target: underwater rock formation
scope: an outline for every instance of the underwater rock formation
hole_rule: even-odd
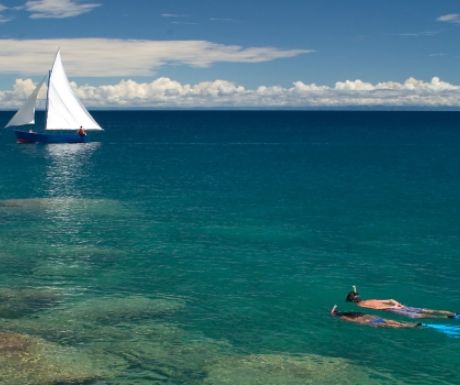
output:
[[[111,353],[123,358],[129,364],[130,370],[119,378],[117,378],[118,384],[133,384],[133,378],[139,379],[144,378],[150,379],[150,384],[201,384],[206,375],[205,365],[226,353],[232,352],[233,347],[226,342],[207,338],[199,333],[193,333],[173,326],[169,324],[162,324],[151,322],[145,322],[129,330],[130,338],[115,340],[108,342],[94,344],[93,349],[110,349]]]
[[[54,306],[61,300],[62,294],[59,290],[51,288],[0,288],[0,318],[14,318],[19,317],[38,311]]]
[[[42,256],[32,268],[32,273],[34,277],[81,277],[93,274],[98,269],[106,269],[110,266],[117,264],[123,259],[128,258],[128,253],[121,250],[113,248],[88,245],[67,245],[54,249],[46,249],[41,252]]]
[[[52,202],[50,198],[32,198],[28,199],[10,199],[0,200],[0,207],[36,207],[49,205],[51,201]]]
[[[69,383],[98,378],[100,384],[112,384],[108,379],[117,371],[116,384],[149,384],[182,383],[211,385],[304,385],[310,383],[333,384],[337,376],[344,376],[354,367],[344,360],[310,356],[294,357],[286,355],[239,355],[228,342],[210,339],[198,333],[193,333],[158,319],[183,308],[185,301],[173,299],[155,299],[139,296],[128,296],[117,298],[93,298],[66,304],[62,308],[43,311],[30,318],[2,320],[2,328],[12,332],[2,334],[0,340],[0,377],[9,379],[0,385],[11,385]],[[97,365],[96,371],[89,363],[98,362],[98,357],[104,357],[104,361],[116,366],[116,370],[109,370],[103,365]],[[356,369],[352,371],[354,379],[364,379],[371,384],[364,372]],[[24,358],[26,354],[35,357],[32,365],[25,365]],[[48,342],[40,338],[22,334],[16,332],[39,335],[56,343]],[[26,378],[27,374],[17,374],[16,372],[33,373],[33,381]],[[66,363],[63,369],[55,370],[62,362]],[[55,342],[63,343],[70,346],[64,347]],[[79,354],[83,358],[72,361]],[[59,364],[53,362],[59,358]]]
[[[185,302],[178,299],[153,299],[141,296],[128,296],[122,297],[93,298],[72,304],[69,308],[60,311],[69,318],[83,319],[87,321],[108,322],[113,323],[124,320],[133,320],[145,318],[155,317],[176,312],[185,306]]]
[[[131,329],[138,326],[139,321],[148,320],[173,313],[186,305],[181,300],[155,299],[139,296],[129,296],[116,298],[94,298],[63,305],[58,309],[54,309],[38,313],[32,318],[25,317],[20,319],[3,319],[1,324],[4,330],[14,331],[41,336],[47,339],[70,344],[100,340],[107,341],[118,341],[132,338]],[[117,324],[123,324],[117,329]],[[127,322],[132,322],[132,325]]]
[[[162,317],[184,308],[184,301],[173,299],[155,299],[139,296],[129,296],[116,298],[93,298],[67,303],[63,307],[47,310],[21,319],[3,319],[0,337],[0,385],[49,385],[80,384],[86,381],[96,385],[151,385],[174,384],[207,385],[306,385],[310,384],[333,385],[367,385],[398,384],[395,380],[344,359],[310,354],[294,355],[286,353],[268,354],[244,354],[226,341],[212,339],[196,331],[185,330]]]
[[[120,371],[123,366],[121,362],[110,358],[111,365],[104,364],[104,358],[94,356],[81,351],[49,342],[37,337],[13,333],[0,332],[0,385],[30,385],[79,384],[101,378],[111,377]]]
[[[361,384],[374,385],[389,383],[393,384],[396,382],[385,382],[385,378],[377,379],[375,374],[368,372],[365,368],[354,365],[343,359],[339,358],[326,357],[312,354],[297,356],[286,354],[253,354],[245,355],[230,356],[219,358],[207,368],[207,377],[204,382],[205,385],[305,385],[309,384],[334,385],[338,384],[343,385]]]

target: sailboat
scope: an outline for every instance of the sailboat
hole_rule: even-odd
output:
[[[16,138],[18,143],[80,143],[89,142],[86,130],[103,130],[90,114],[72,90],[65,72],[60,54],[60,50],[58,50],[52,67],[48,75],[48,86],[46,100],[46,107],[45,132],[40,132],[29,130],[15,130]],[[38,85],[26,101],[9,121],[5,127],[29,125],[35,125],[35,111],[39,92],[46,79],[45,77]],[[55,130],[53,133],[46,132]]]

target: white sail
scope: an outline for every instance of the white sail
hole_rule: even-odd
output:
[[[35,115],[36,103],[39,92],[43,84],[45,79],[43,79],[37,86],[29,97],[26,101],[18,110],[15,114],[10,120],[5,127],[25,125],[28,124],[35,124]]]
[[[46,130],[76,130],[81,126],[86,130],[103,130],[92,117],[71,89],[68,79],[65,73],[60,54],[58,50],[49,78]]]

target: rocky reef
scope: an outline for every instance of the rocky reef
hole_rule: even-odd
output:
[[[95,385],[167,385],[171,384],[198,385],[303,385],[312,384],[331,385],[335,384],[352,385],[397,384],[395,380],[383,377],[363,367],[340,358],[308,354],[295,355],[286,353],[267,354],[242,352],[226,341],[210,338],[198,331],[182,328],[172,316],[179,311],[187,310],[185,301],[174,298],[155,298],[134,295],[122,297],[94,297],[71,301],[56,307],[15,319],[1,319],[2,331],[0,335],[0,385],[57,385],[89,383]]]
[[[32,385],[81,384],[101,378],[111,377],[118,371],[123,370],[123,362],[115,357],[109,357],[97,356],[88,354],[82,350],[62,346],[37,337],[15,333],[0,332],[0,385]]]
[[[301,355],[279,354],[249,354],[247,355],[231,355],[218,358],[212,363],[206,367],[207,376],[204,380],[204,385],[305,385],[310,384],[333,385],[337,384],[346,385],[358,384],[375,385],[388,383],[395,384],[395,382],[386,382],[386,378],[376,378],[376,375],[357,365],[353,365],[345,359],[329,357],[312,354]]]
[[[62,299],[62,295],[61,291],[54,288],[0,288],[0,318],[16,318],[54,306]]]

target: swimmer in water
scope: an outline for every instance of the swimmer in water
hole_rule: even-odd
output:
[[[373,327],[382,328],[417,328],[423,325],[420,323],[406,322],[402,322],[386,319],[376,316],[368,314],[357,312],[343,312],[338,310],[337,305],[334,305],[330,312],[331,316],[338,317],[345,321],[361,324]]]
[[[460,315],[450,311],[442,310],[436,310],[421,308],[409,307],[393,299],[362,299],[356,289],[356,286],[353,286],[353,290],[347,294],[346,299],[347,302],[352,302],[360,307],[378,310],[388,311],[399,315],[411,318],[443,318],[460,319]]]

